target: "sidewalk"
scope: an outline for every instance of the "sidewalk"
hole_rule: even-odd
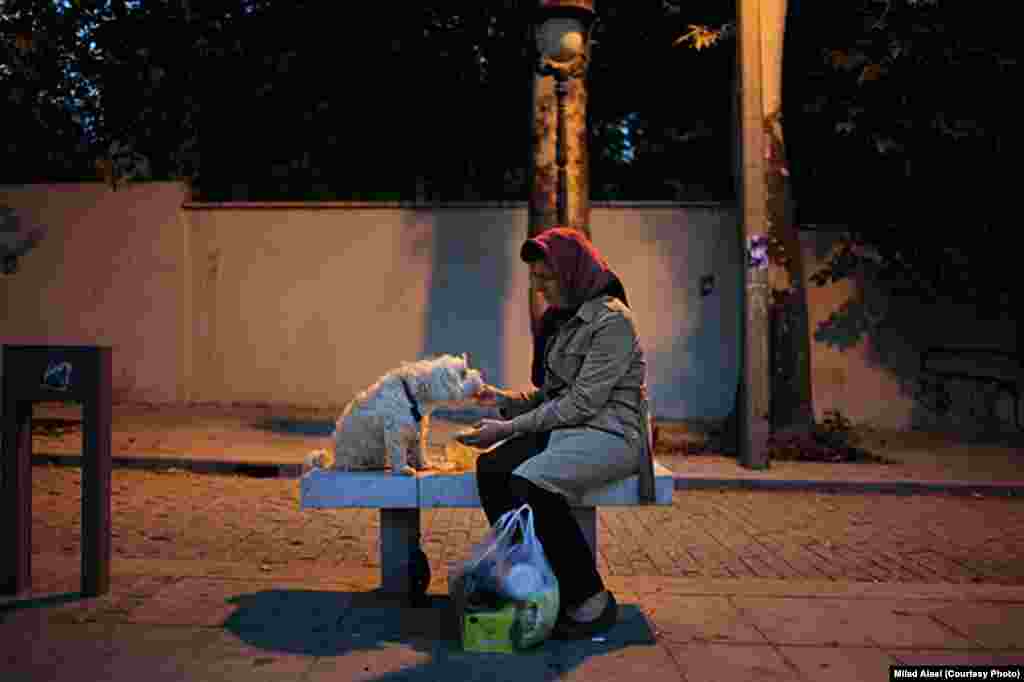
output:
[[[414,609],[373,590],[378,578],[372,571],[349,571],[345,577],[290,573],[267,573],[243,564],[116,559],[111,594],[85,601],[73,593],[34,594],[31,599],[0,599],[0,677],[7,682],[54,680],[324,680],[605,680],[622,679],[714,681],[831,679],[836,682],[887,680],[890,664],[1024,665],[1024,587],[992,585],[892,584],[651,578],[607,579],[620,604],[619,623],[602,638],[573,642],[547,641],[537,649],[516,655],[463,653],[451,624],[448,597],[432,588],[428,606]],[[69,566],[36,555],[36,562],[52,581]]]
[[[186,558],[196,543],[210,543],[209,515],[174,520],[197,501],[178,495],[170,480],[160,486],[161,500],[137,488],[125,488],[119,514],[123,536],[135,522],[179,540],[154,544],[172,550],[162,557],[113,556],[111,593],[91,600],[78,595],[78,559],[47,543],[33,554],[33,593],[0,600],[0,680],[13,682],[55,680],[403,680],[602,680],[623,679],[713,681],[780,680],[887,680],[890,664],[1024,665],[1024,585],[963,582],[875,582],[836,580],[605,575],[620,604],[619,623],[603,638],[570,643],[550,641],[533,651],[515,655],[463,653],[451,623],[445,573],[435,569],[426,607],[413,608],[378,591],[378,568],[362,566],[349,552],[343,564],[320,561],[263,564],[239,539],[237,561]],[[164,467],[291,476],[309,449],[328,445],[332,415],[265,410],[167,409],[115,407],[114,452],[117,466]],[[748,471],[728,457],[674,455],[670,437],[658,459],[677,473],[677,488],[764,480],[760,485],[789,485],[801,480],[819,488],[857,480],[859,485],[932,481],[941,487],[1001,485],[1024,489],[1020,448],[953,443],[922,434],[882,435],[876,452],[896,461],[897,465],[776,463],[766,472]],[[312,548],[324,543],[322,524],[336,533],[373,535],[372,521],[349,526],[361,516],[323,513],[286,522],[281,531],[270,525],[275,511],[263,512],[241,497],[229,521],[260,531],[276,544],[303,539],[300,528],[313,530]],[[33,440],[38,459],[76,463],[82,436],[75,430]],[[1020,504],[1019,500],[934,501],[965,522]],[[39,424],[54,426],[79,418],[74,407],[36,409]],[[701,528],[721,516],[721,506],[696,517],[692,501],[672,514]],[[273,500],[264,489],[277,483],[249,484],[251,498],[292,508],[293,498]],[[430,444],[439,448],[458,423],[437,422]],[[235,494],[221,492],[208,514],[228,514],[221,507]],[[161,525],[143,513],[155,506],[169,519]],[[462,531],[452,525],[443,536],[448,543]],[[626,551],[625,535],[606,538]],[[40,499],[66,500],[52,489]],[[1020,556],[1020,548],[1006,547],[1007,557]],[[762,505],[748,514],[771,515]],[[37,514],[52,514],[47,504],[38,506]],[[211,497],[209,489],[201,486],[194,494]],[[953,525],[931,529],[952,533]],[[902,525],[915,529],[914,516]],[[658,536],[653,542],[679,542]]]
[[[998,442],[972,443],[967,438],[919,432],[865,431],[863,448],[888,460],[888,464],[773,461],[767,470],[747,470],[733,457],[710,454],[680,455],[678,446],[686,437],[679,426],[666,425],[656,453],[657,460],[675,473],[677,489],[709,488],[806,489],[826,491],[919,493],[936,492],[1024,495],[1024,434],[1004,436]],[[331,446],[330,436],[337,415],[332,411],[278,408],[158,407],[139,405],[119,405],[114,408],[113,456],[117,467],[170,467],[201,472],[231,472],[262,476],[300,477],[303,458],[310,450]],[[36,407],[35,418],[38,423],[72,427],[61,435],[33,437],[35,461],[75,464],[81,452],[80,407],[44,404]],[[443,419],[433,419],[428,443],[435,456],[464,423]]]

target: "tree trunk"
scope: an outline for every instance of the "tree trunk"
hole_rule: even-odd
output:
[[[1018,303],[1014,308],[1014,313],[1016,320],[1016,350],[1018,366],[1017,371],[1018,387],[1024,382],[1024,313],[1022,313],[1021,305],[1024,301],[1020,295],[1016,293],[1010,297],[1010,301],[1018,301]],[[1024,415],[1022,415],[1020,405],[1013,405],[1019,411],[1013,415],[1014,424],[1019,427],[1024,421]]]
[[[737,207],[741,206],[743,172],[742,171],[742,127],[740,121],[740,72],[741,64],[738,51],[732,78],[731,94],[732,160],[731,168],[734,193],[737,199]],[[718,430],[711,446],[712,450],[725,454],[736,456],[739,450],[740,420],[740,404],[744,399],[743,388],[744,380],[741,363],[735,389],[733,406]],[[740,274],[740,286],[744,286],[743,276]]]
[[[766,159],[764,166],[766,230],[781,248],[771,248],[774,262],[780,256],[787,259],[780,265],[773,262],[768,270],[773,302],[770,308],[772,321],[769,331],[771,335],[770,418],[772,430],[808,430],[813,426],[814,416],[811,387],[809,319],[805,279],[798,229],[794,222],[788,167],[786,161],[781,114],[781,82],[787,0],[761,0],[760,12],[762,89]],[[745,377],[741,371],[732,409],[721,426],[715,447],[725,454],[738,454],[746,420],[742,412],[748,400],[744,387]],[[733,91],[733,171],[737,197],[742,197],[743,169],[741,109],[740,95],[742,53],[738,51]]]
[[[763,469],[769,466],[768,445],[771,430],[770,417],[771,359],[769,350],[769,286],[767,250],[769,231],[769,217],[767,212],[763,126],[763,31],[760,6],[762,0],[740,0],[737,25],[739,30],[737,47],[740,66],[740,113],[742,144],[742,251],[740,255],[744,279],[741,291],[744,311],[741,337],[743,345],[742,378],[742,398],[739,402],[739,434],[738,453],[741,464],[747,468]]]
[[[764,166],[768,231],[781,249],[770,270],[772,297],[772,340],[771,419],[773,431],[786,430],[809,430],[814,422],[811,381],[809,322],[805,274],[798,227],[795,223],[789,174],[784,143],[782,111],[782,68],[787,0],[761,0],[762,61],[765,147],[766,162]]]

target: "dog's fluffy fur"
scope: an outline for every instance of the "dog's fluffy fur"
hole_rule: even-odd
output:
[[[390,468],[393,473],[411,475],[430,466],[424,455],[429,416],[436,407],[463,405],[482,388],[483,381],[479,371],[469,368],[466,354],[460,356],[444,355],[403,365],[389,372],[351,401],[337,420],[334,432],[334,454],[324,450],[314,451],[306,458],[306,470],[314,467],[347,471]],[[413,416],[412,407],[402,384],[403,378],[416,400],[423,419],[418,424]]]

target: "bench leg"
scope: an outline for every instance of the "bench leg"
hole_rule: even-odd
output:
[[[407,509],[380,509],[380,555],[382,591],[388,593],[411,594],[410,575],[410,557],[413,550],[420,546],[420,512],[419,508]]]
[[[597,528],[596,507],[572,507],[572,511],[587,541],[594,556],[595,564],[597,563],[597,535],[596,530]]]

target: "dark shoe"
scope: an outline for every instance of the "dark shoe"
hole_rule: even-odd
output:
[[[608,630],[617,622],[618,608],[613,594],[609,590],[607,606],[598,617],[592,621],[586,622],[579,622],[574,620],[567,614],[563,614],[556,623],[551,635],[551,639],[560,640],[569,640],[585,638],[599,634]]]
[[[409,569],[410,591],[413,596],[418,598],[425,595],[429,586],[431,579],[431,573],[428,558],[419,546],[412,551],[410,558]]]

